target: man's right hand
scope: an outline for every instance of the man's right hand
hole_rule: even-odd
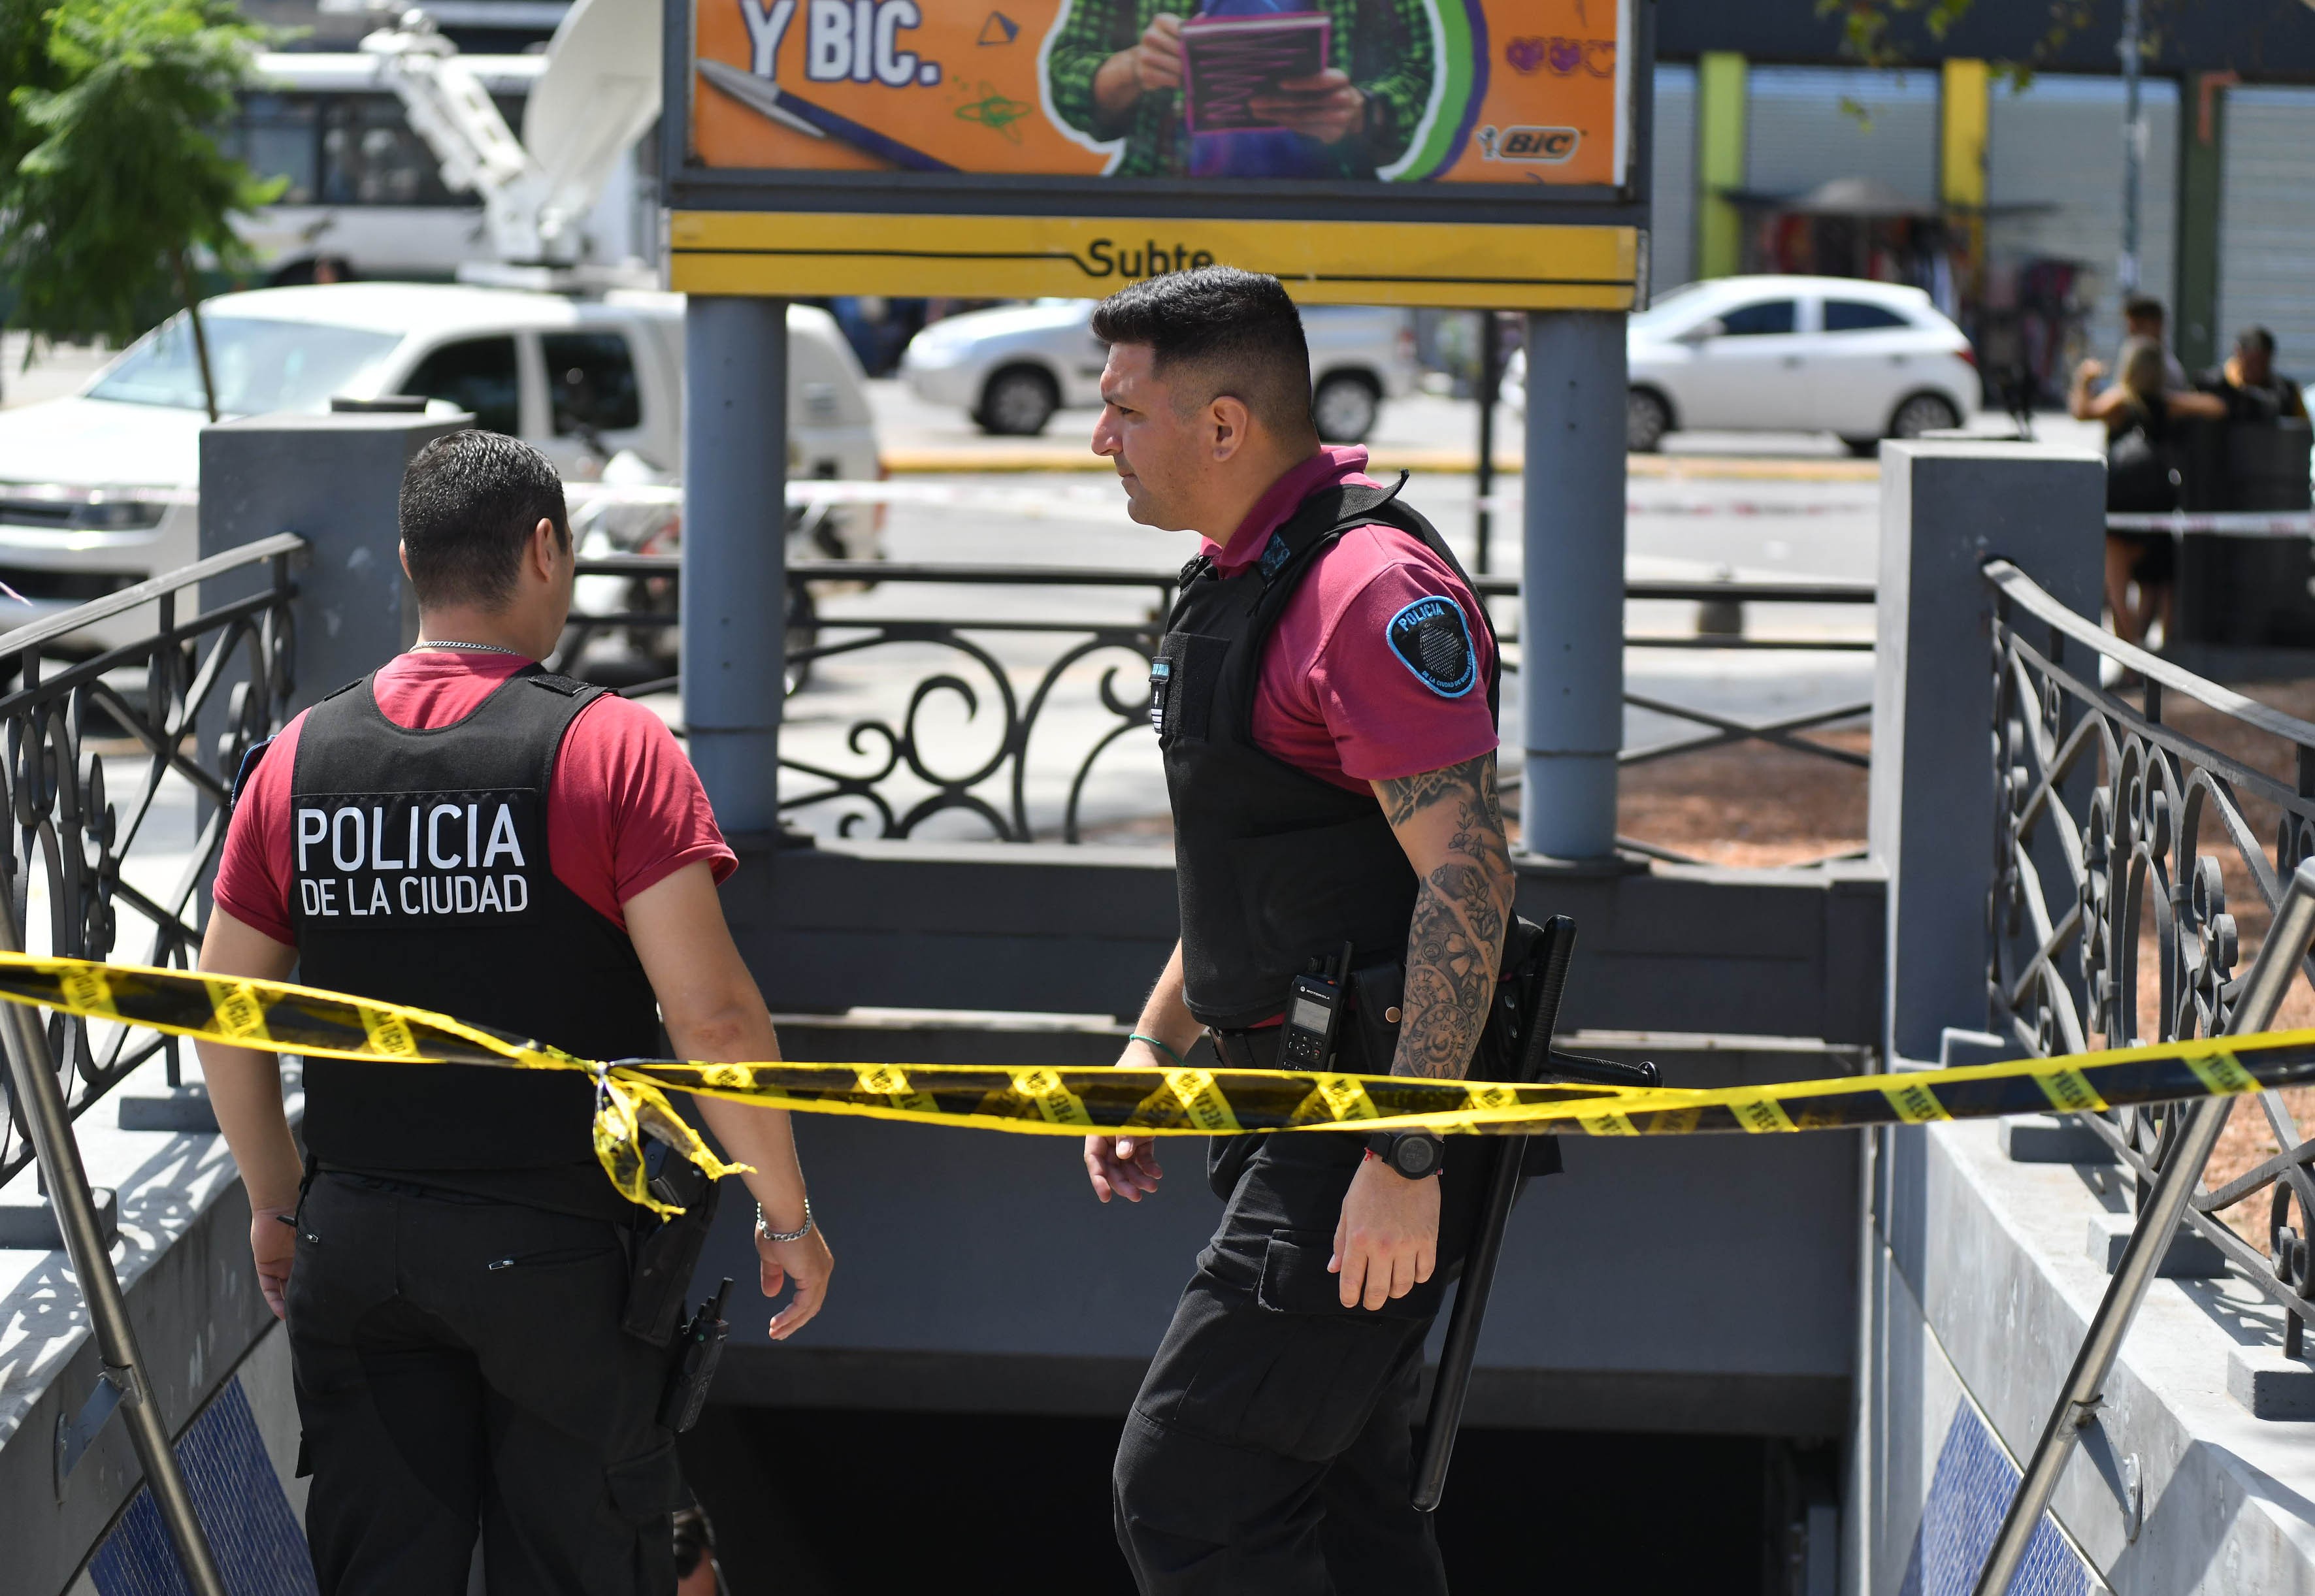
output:
[[[286,1319],[286,1291],[294,1260],[297,1232],[293,1208],[260,1208],[253,1210],[250,1239],[258,1281],[264,1299],[276,1319]]]
[[[1115,1195],[1138,1202],[1143,1195],[1155,1193],[1163,1175],[1155,1153],[1155,1138],[1148,1135],[1104,1136],[1095,1134],[1086,1139],[1085,1161],[1095,1194],[1105,1204]]]
[[[1134,81],[1142,93],[1179,88],[1182,84],[1181,19],[1171,13],[1157,13],[1133,49]]]

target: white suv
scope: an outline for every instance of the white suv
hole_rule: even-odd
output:
[[[232,416],[327,410],[333,396],[421,395],[474,412],[481,425],[529,439],[570,478],[588,478],[622,450],[668,474],[681,463],[682,297],[657,292],[612,293],[597,301],[491,288],[368,282],[275,288],[220,296],[204,303],[203,323],[223,412]],[[182,313],[132,345],[77,395],[0,412],[0,579],[33,604],[0,609],[0,630],[63,610],[196,560],[199,438],[207,416]],[[834,323],[823,311],[791,307],[789,409],[791,474],[859,481],[882,471],[862,371]],[[849,507],[830,519],[842,554],[873,557],[878,520],[872,507]],[[117,643],[137,628],[125,616],[99,640]]]
[[[1042,432],[1057,409],[1097,407],[1106,350],[1089,330],[1095,300],[1044,299],[1029,304],[965,313],[933,324],[916,335],[904,353],[900,372],[917,396],[928,403],[964,409],[989,434],[1032,437]],[[1405,397],[1420,380],[1410,315],[1398,307],[1306,306],[1301,313],[1311,360],[1316,416],[1322,439],[1334,443],[1362,443],[1373,430],[1383,399]]]

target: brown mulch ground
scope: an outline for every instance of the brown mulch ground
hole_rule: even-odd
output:
[[[1868,774],[1865,769],[1755,741],[1628,767],[1620,775],[1618,829],[1620,835],[1713,864],[1741,867],[1775,867],[1805,863],[1865,847]],[[1862,724],[1809,733],[1810,740],[1862,755],[1870,754],[1870,731]]]

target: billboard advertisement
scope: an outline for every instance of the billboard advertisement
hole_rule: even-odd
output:
[[[696,0],[693,152],[712,168],[943,173],[1153,179],[1615,185],[1623,176],[1628,97],[1619,0],[1003,0],[997,6],[953,0]]]
[[[1647,66],[1633,0],[676,0],[669,93],[688,106],[688,129],[670,172],[671,280],[687,292],[783,294],[1090,295],[1207,259],[1274,272],[1308,300],[1626,309],[1638,295],[1645,207],[1640,130]]]

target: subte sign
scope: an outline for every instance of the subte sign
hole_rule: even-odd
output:
[[[667,102],[683,111],[684,137],[665,142],[673,287],[708,294],[1095,295],[1145,276],[1219,262],[1275,272],[1305,299],[1516,307],[1629,308],[1640,288],[1650,65],[1649,0],[1298,0],[1308,9],[1273,12],[1221,0],[1185,0],[1151,23],[1139,0],[674,0]]]

